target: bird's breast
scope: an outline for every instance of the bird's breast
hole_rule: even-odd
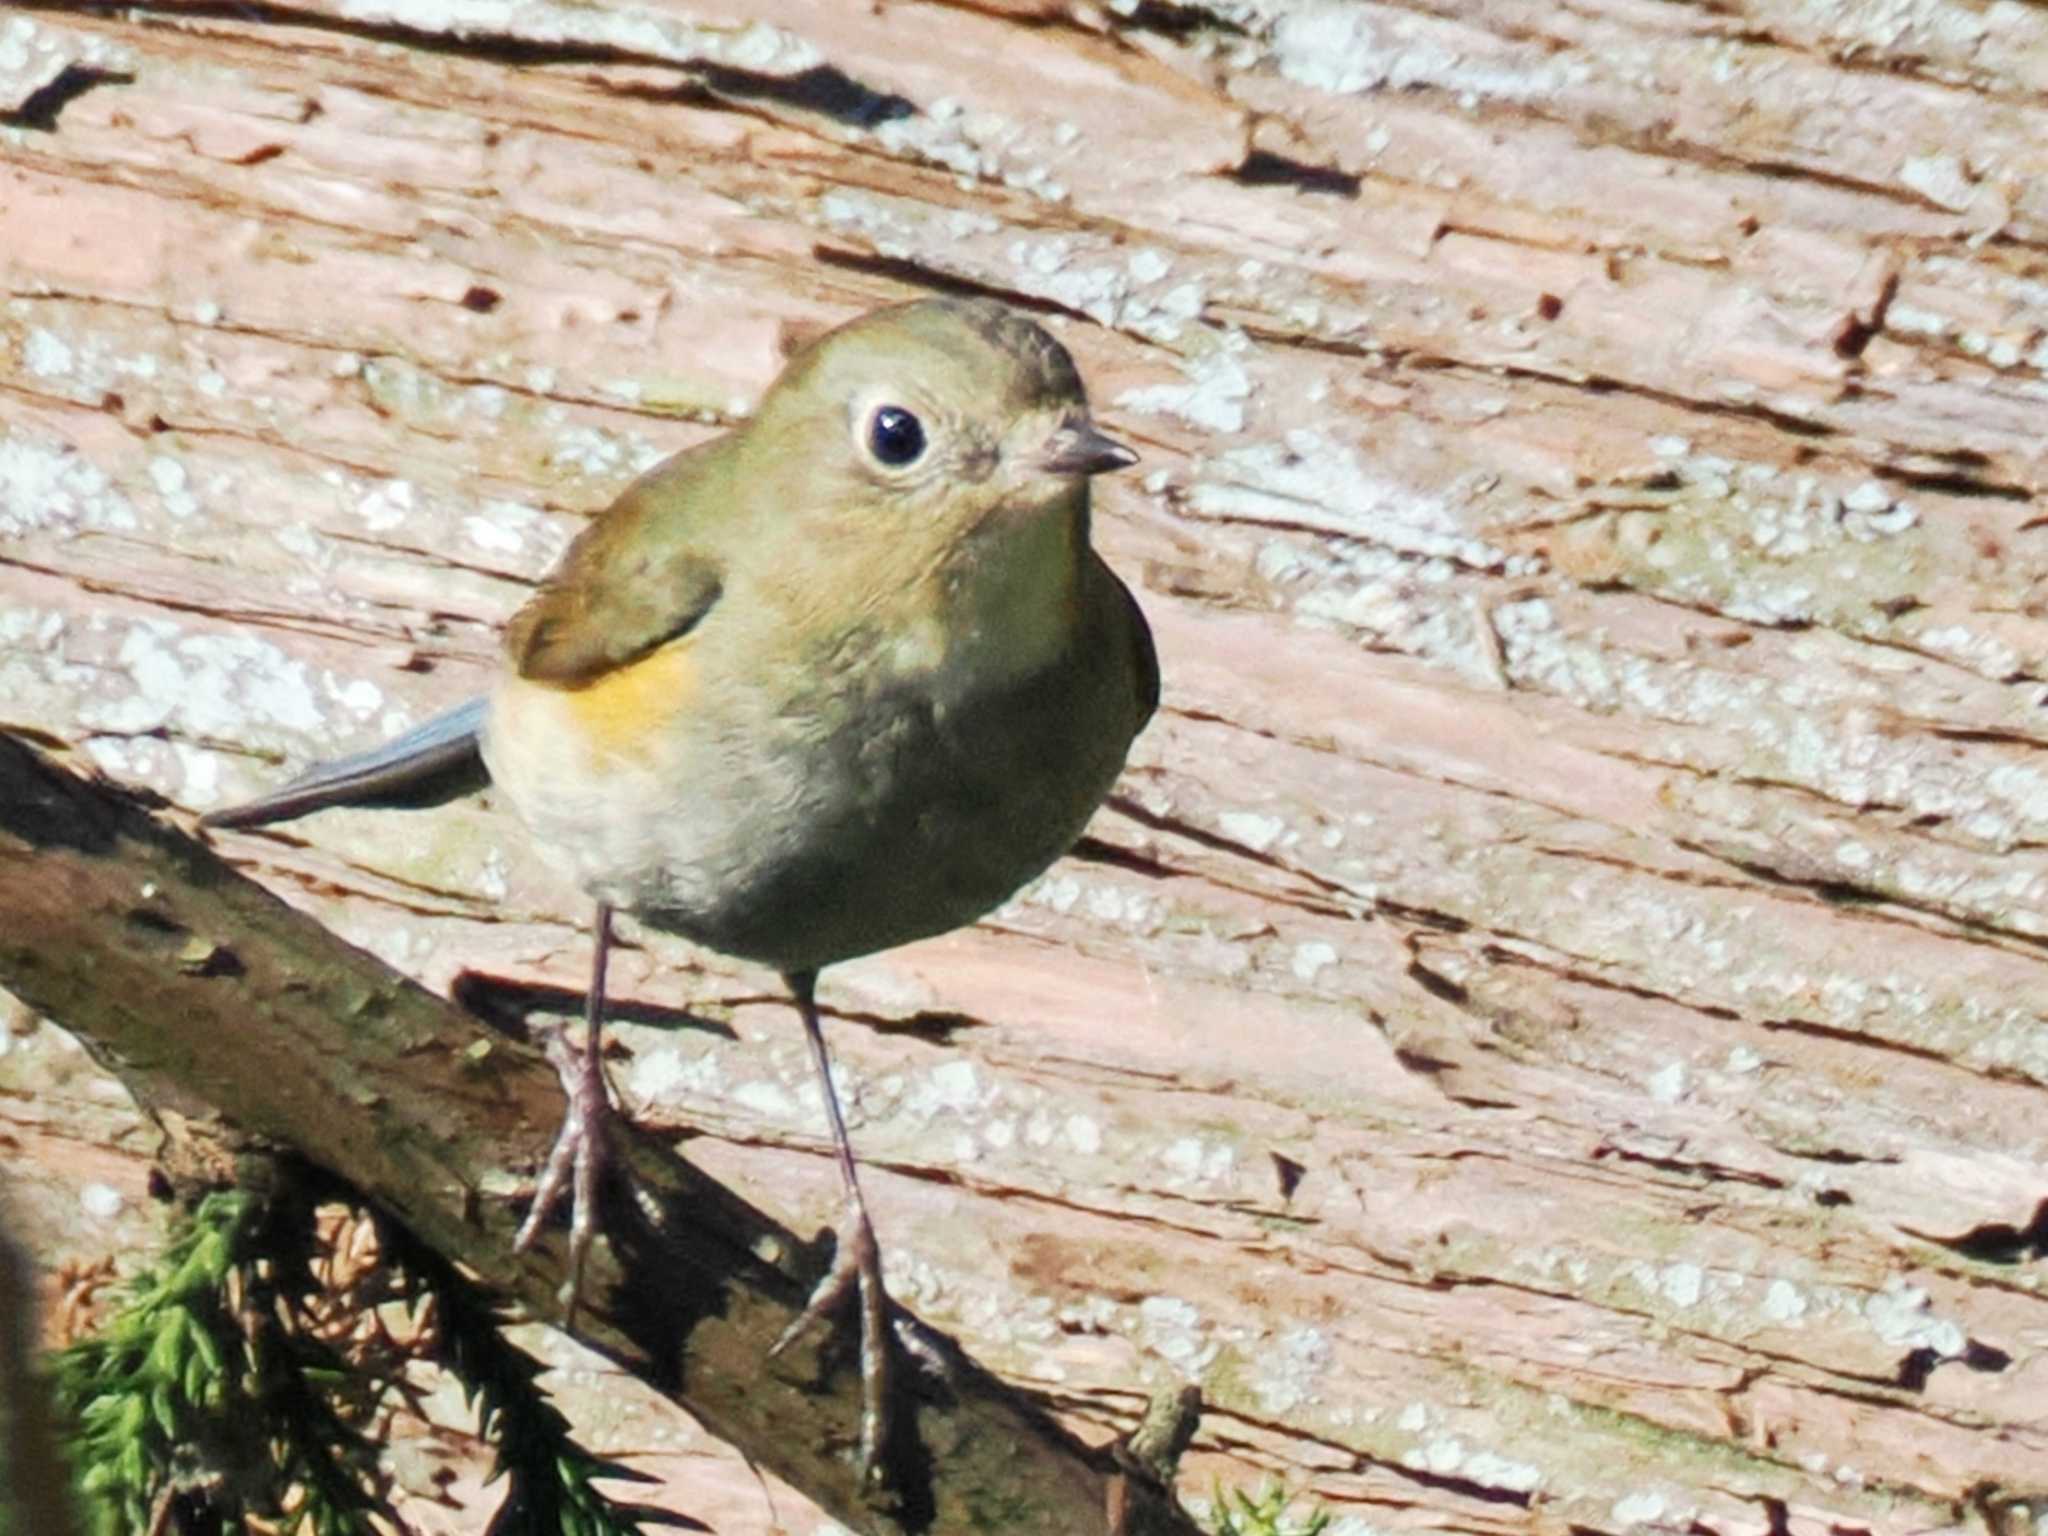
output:
[[[499,685],[485,733],[485,759],[507,799],[558,863],[596,897],[721,950],[792,968],[820,964],[957,926],[993,906],[1065,849],[1114,779],[1137,723],[1124,652],[1071,622],[1044,630],[950,622],[944,609],[927,605],[823,633],[818,626],[721,624],[718,612],[687,639],[579,690],[510,677]]]

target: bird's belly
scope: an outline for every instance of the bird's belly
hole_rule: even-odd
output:
[[[495,698],[484,750],[492,775],[543,848],[595,898],[719,951],[791,971],[815,967],[962,926],[994,907],[1065,852],[1112,783],[1129,745],[1130,729],[1065,688],[1038,686],[943,706],[908,686],[870,695],[854,710],[795,711],[774,717],[719,721],[715,711],[690,711],[633,755],[608,749],[568,718],[559,691],[514,682]]]

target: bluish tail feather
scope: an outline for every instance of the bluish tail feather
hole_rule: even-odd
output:
[[[479,735],[488,700],[479,695],[381,746],[313,766],[283,788],[244,804],[203,815],[200,825],[216,828],[249,828],[292,819],[331,806],[421,806],[438,804],[482,788],[488,781],[480,756]]]

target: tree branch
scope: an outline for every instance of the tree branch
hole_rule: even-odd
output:
[[[0,983],[93,1045],[145,1103],[220,1126],[231,1145],[286,1145],[353,1184],[445,1257],[476,1272],[531,1314],[560,1323],[564,1243],[513,1254],[514,1208],[488,1193],[545,1144],[563,1109],[559,1087],[536,1051],[487,1036],[473,1020],[242,876],[204,844],[156,819],[134,794],[65,771],[20,740],[0,733]],[[592,1253],[577,1335],[857,1530],[1071,1533],[1105,1529],[1117,1467],[906,1314],[916,1364],[899,1374],[916,1422],[888,1509],[862,1502],[851,1457],[859,1414],[858,1372],[849,1347],[770,1363],[766,1349],[798,1312],[826,1257],[647,1137],[624,1133],[618,1151],[637,1200],[616,1184],[606,1192],[605,1242]],[[1162,1496],[1131,1531],[1192,1534],[1196,1528]]]

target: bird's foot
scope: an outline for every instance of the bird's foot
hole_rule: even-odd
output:
[[[859,1355],[862,1391],[858,1469],[863,1487],[874,1492],[885,1476],[886,1458],[894,1422],[891,1303],[883,1283],[879,1247],[865,1210],[855,1201],[837,1229],[833,1265],[814,1290],[803,1311],[782,1333],[768,1353],[776,1357],[814,1325],[829,1320],[856,1296],[859,1309]]]
[[[566,1325],[572,1328],[581,1294],[584,1266],[597,1227],[598,1189],[608,1156],[612,1110],[601,1064],[593,1052],[572,1047],[560,1029],[548,1033],[545,1049],[560,1078],[569,1105],[534,1194],[533,1202],[514,1238],[514,1251],[523,1252],[530,1248],[546,1220],[566,1193],[570,1198],[569,1277],[565,1290]]]

